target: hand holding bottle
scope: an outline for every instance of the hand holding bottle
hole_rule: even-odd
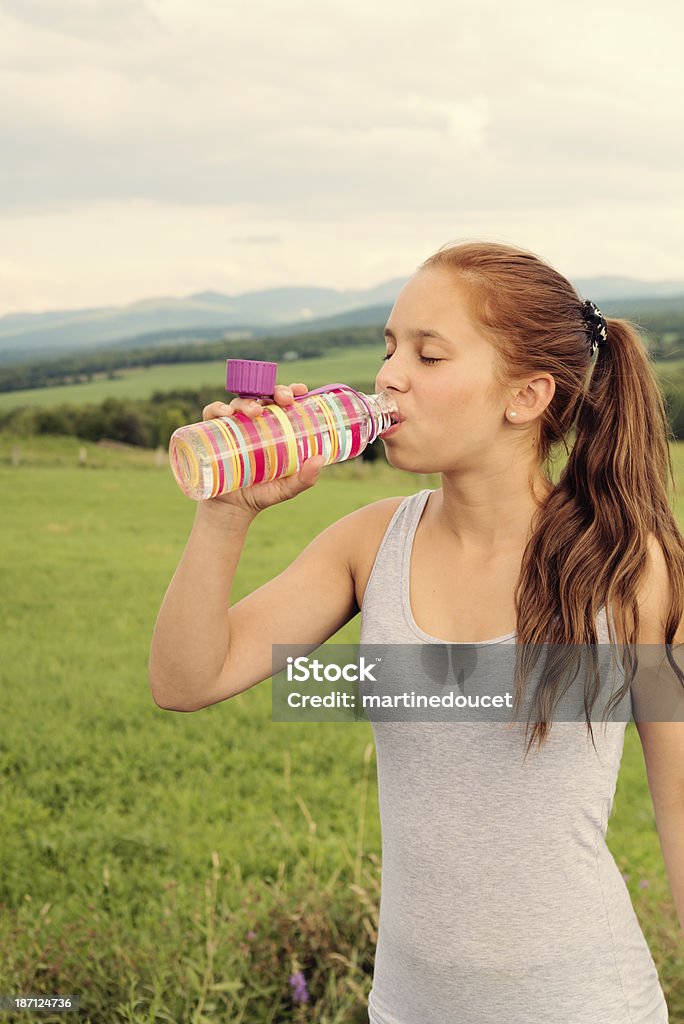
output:
[[[256,511],[293,496],[314,483],[321,466],[356,457],[378,436],[388,429],[398,412],[393,395],[388,392],[366,395],[345,384],[329,384],[307,393],[304,384],[295,384],[288,388],[275,385],[276,363],[250,360],[227,360],[226,388],[239,396],[228,404],[216,402],[205,407],[203,421],[178,428],[169,441],[169,460],[178,484],[187,496],[195,500],[209,500],[248,488],[257,488],[293,477],[292,483],[260,489],[254,498],[223,502]]]
[[[314,485],[326,460],[323,455],[315,455],[304,461],[297,473],[291,476],[283,477],[206,499],[211,502],[230,505],[254,515],[266,508],[291,498]],[[273,398],[265,399],[256,399],[236,397],[230,403],[214,402],[203,408],[202,421],[222,417],[232,417],[237,411],[253,419],[261,415],[265,406],[274,403],[283,408],[293,405],[294,397],[308,393],[308,389],[304,383],[294,383],[288,386],[282,385],[276,386]]]

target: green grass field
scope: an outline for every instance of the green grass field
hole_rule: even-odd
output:
[[[276,724],[270,721],[270,681],[194,715],[159,710],[150,696],[146,666],[153,623],[191,527],[195,505],[182,496],[165,463],[157,465],[153,453],[86,444],[86,465],[77,465],[79,441],[51,438],[22,441],[19,466],[10,465],[12,439],[0,437],[4,571],[2,594],[4,649],[0,665],[5,721],[0,740],[3,853],[0,880],[0,993],[80,994],[84,1022],[263,1022],[274,1021],[364,1022],[377,920],[380,842],[372,732],[368,724]],[[680,937],[659,848],[638,736],[629,724],[608,842],[628,885],[668,997],[672,1022],[684,1020]],[[233,593],[236,601],[284,568],[316,533],[343,514],[379,498],[440,484],[437,478],[416,477],[358,461],[326,469],[315,489],[258,517],[250,531]],[[303,969],[318,1006],[291,1003],[288,975]],[[358,643],[358,618],[333,638],[338,642]],[[64,1021],[63,1014],[23,1015],[16,1020]],[[681,479],[684,445],[672,447]]]
[[[104,376],[91,382],[14,392],[0,393],[0,413],[21,406],[51,406],[63,403],[74,404],[97,403],[109,397],[146,399],[155,391],[168,391],[176,389],[198,389],[205,386],[216,386],[218,400],[225,394],[225,360],[218,362],[162,365],[146,368],[117,371],[121,379],[109,380]],[[380,344],[376,346],[351,348],[318,358],[293,360],[279,364],[277,382],[286,384],[302,381],[311,389],[330,382],[372,381],[380,368],[384,347]],[[226,358],[230,358],[230,349],[226,345]]]
[[[117,371],[118,379],[110,380],[104,375],[91,382],[13,392],[0,393],[0,413],[22,406],[42,406],[49,407],[60,404],[98,403],[109,397],[125,399],[147,399],[153,392],[216,386],[218,400],[225,394],[225,361],[201,363],[183,363]],[[311,389],[330,382],[343,381],[347,383],[372,382],[380,369],[384,348],[381,343],[376,346],[343,349],[319,358],[279,363],[277,382],[287,384],[301,380]],[[657,373],[664,380],[676,377],[684,364],[684,360],[674,360],[656,364]],[[226,345],[226,358],[230,358],[230,349]]]

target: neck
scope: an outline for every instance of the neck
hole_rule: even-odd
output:
[[[435,524],[446,532],[459,549],[462,555],[489,560],[522,552],[534,532],[540,507],[554,488],[554,484],[541,474],[517,480],[507,479],[504,484],[500,477],[479,476],[475,479],[467,480],[461,474],[455,477],[442,474],[442,489],[435,506]]]

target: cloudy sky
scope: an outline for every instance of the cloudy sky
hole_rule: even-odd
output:
[[[145,297],[214,289],[230,293],[294,284],[356,289],[410,273],[433,249],[450,240],[479,237],[512,242],[539,252],[570,277],[603,274],[684,280],[684,199],[682,102],[684,6],[677,0],[517,0],[464,0],[453,5],[441,0],[99,0],[0,0],[0,313],[125,303]]]

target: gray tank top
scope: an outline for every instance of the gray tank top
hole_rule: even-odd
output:
[[[623,748],[626,722],[593,723],[597,757],[584,722],[554,722],[541,754],[530,753],[524,765],[522,735],[497,722],[376,722],[372,722],[376,748],[382,840],[382,879],[379,930],[369,1010],[370,1024],[668,1024],[668,1011],[655,966],[622,877],[604,840]],[[417,627],[409,602],[409,573],[413,537],[431,491],[424,490],[404,500],[394,514],[376,556],[361,610],[361,644],[446,644]],[[596,620],[599,643],[609,642],[604,608]],[[515,632],[483,644],[515,643]]]

